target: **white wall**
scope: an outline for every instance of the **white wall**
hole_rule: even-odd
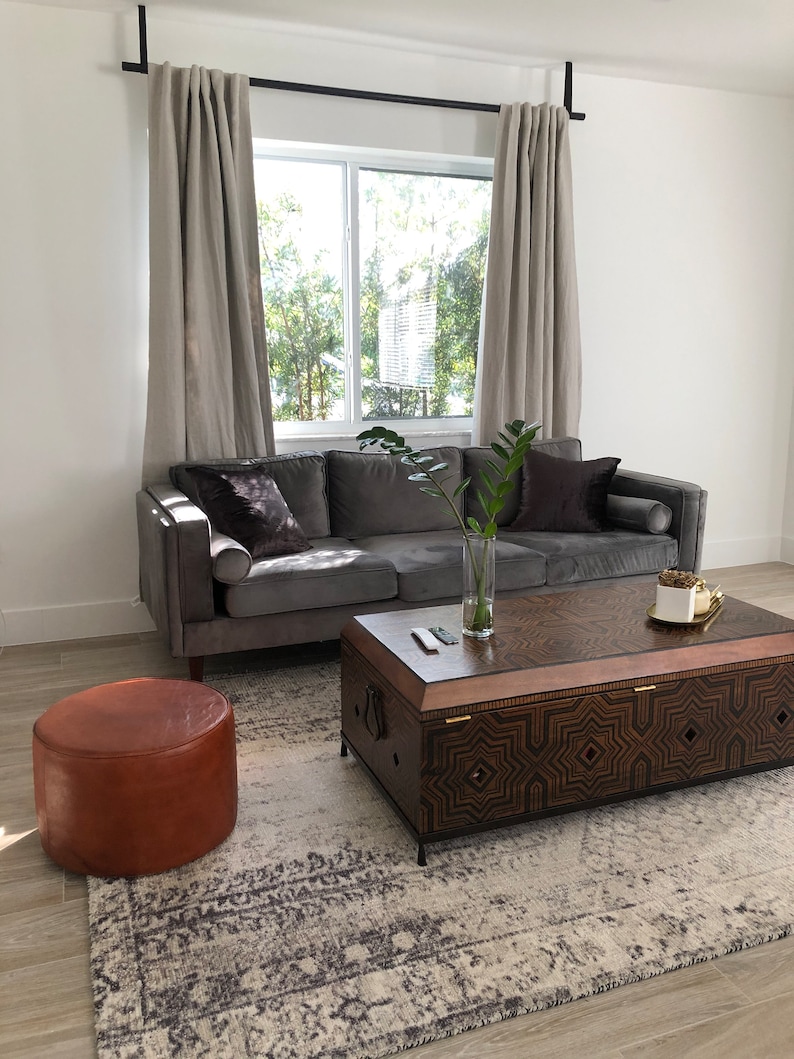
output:
[[[0,450],[2,454],[2,508],[0,512],[0,607],[5,613],[8,643],[135,629],[144,618],[143,608],[133,609],[128,601],[137,594],[136,535],[131,499],[139,479],[146,368],[146,181],[145,100],[136,98],[117,66],[119,23],[109,16],[3,3],[0,7],[0,92],[5,102],[0,120]]]
[[[794,109],[793,101],[582,76],[577,85],[589,117],[573,138],[577,246],[584,355],[584,395],[581,431],[587,455],[621,455],[624,466],[696,481],[710,490],[704,565],[713,567],[780,559],[794,376],[791,309],[794,266]]]
[[[785,481],[781,488],[785,496],[782,533],[781,560],[794,565],[794,393],[789,400],[791,418],[787,449],[786,474]],[[789,249],[787,267],[783,280],[784,291],[789,292],[787,309],[782,318],[780,339],[784,357],[792,360],[792,337],[794,333],[794,297],[790,296],[794,289],[794,226],[789,225]]]
[[[120,61],[138,59],[135,13],[118,15],[0,2],[0,85],[7,103],[0,118],[0,199],[4,206],[0,248],[0,443],[3,459],[0,523],[0,599],[10,644],[150,628],[144,608],[130,605],[137,593],[137,548],[133,497],[138,484],[145,408],[146,346],[146,78],[121,72]],[[783,295],[793,287],[792,192],[794,171],[794,102],[577,75],[574,102],[588,119],[572,126],[584,370],[583,440],[586,457],[619,454],[625,466],[694,480],[710,489],[706,565],[763,561],[781,556],[792,405],[791,313]],[[209,65],[266,77],[487,101],[561,96],[560,77],[504,66],[287,35],[149,18],[150,61]],[[490,116],[252,91],[254,135],[489,155],[496,121]],[[790,488],[784,535],[794,541],[794,505]]]

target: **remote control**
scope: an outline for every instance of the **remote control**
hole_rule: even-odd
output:
[[[437,642],[432,634],[427,628],[417,627],[411,629],[412,634],[416,637],[425,649],[429,652],[438,652],[438,647]]]
[[[457,638],[448,631],[441,627],[430,627],[429,631],[440,641],[445,644],[453,644],[459,642]]]

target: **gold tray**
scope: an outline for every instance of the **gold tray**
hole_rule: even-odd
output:
[[[668,625],[672,625],[680,627],[694,627],[703,624],[716,614],[721,609],[725,596],[721,595],[711,603],[708,611],[693,618],[692,621],[684,622],[661,618],[656,615],[655,611],[656,609],[654,604],[647,608],[646,613],[652,620],[658,623]]]

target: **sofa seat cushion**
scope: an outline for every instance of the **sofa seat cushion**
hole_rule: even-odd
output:
[[[244,617],[324,608],[394,598],[397,594],[397,577],[394,567],[386,558],[364,550],[341,538],[322,538],[311,540],[312,550],[296,554],[264,558],[255,562],[246,578],[237,585],[220,586],[227,614],[232,617]]]
[[[665,534],[651,534],[618,529],[598,533],[530,532],[510,533],[510,539],[546,556],[546,584],[551,586],[574,584],[579,582],[642,574],[654,574],[677,563],[678,549],[677,540]]]
[[[418,533],[381,535],[357,539],[356,544],[362,549],[388,560],[397,570],[398,597],[405,602],[421,602],[439,599],[460,597],[462,593],[463,539],[459,530],[441,530]],[[496,546],[496,592],[535,587],[545,584],[545,558],[529,548],[497,537]]]

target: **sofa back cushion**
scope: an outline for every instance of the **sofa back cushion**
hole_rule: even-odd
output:
[[[355,539],[359,537],[455,528],[457,524],[445,503],[420,491],[420,484],[407,479],[412,470],[396,457],[384,453],[331,450],[326,453],[331,532],[333,536]],[[424,450],[434,461],[447,463],[450,467],[440,475],[449,479],[444,486],[451,494],[462,479],[462,465],[461,450],[452,446]],[[458,509],[462,512],[462,504],[458,497]]]
[[[463,478],[471,477],[472,481],[466,492],[466,515],[475,517],[482,525],[485,520],[485,514],[477,498],[477,490],[481,488],[487,497],[487,492],[483,486],[480,472],[484,469],[493,476],[485,461],[490,460],[500,463],[489,445],[485,447],[470,447],[463,450]],[[556,438],[536,440],[532,442],[532,449],[553,456],[570,460],[581,460],[581,441],[574,437]],[[500,527],[509,526],[517,517],[521,500],[522,482],[522,468],[510,476],[515,486],[505,497],[505,505],[496,518],[496,524]]]
[[[290,511],[308,539],[329,537],[330,529],[326,479],[326,466],[324,454],[318,452],[308,451],[266,457],[204,461],[178,464],[170,469],[171,482],[195,503],[199,502],[195,483],[189,473],[190,468],[201,465],[224,471],[238,471],[246,468],[261,467],[273,478]]]

